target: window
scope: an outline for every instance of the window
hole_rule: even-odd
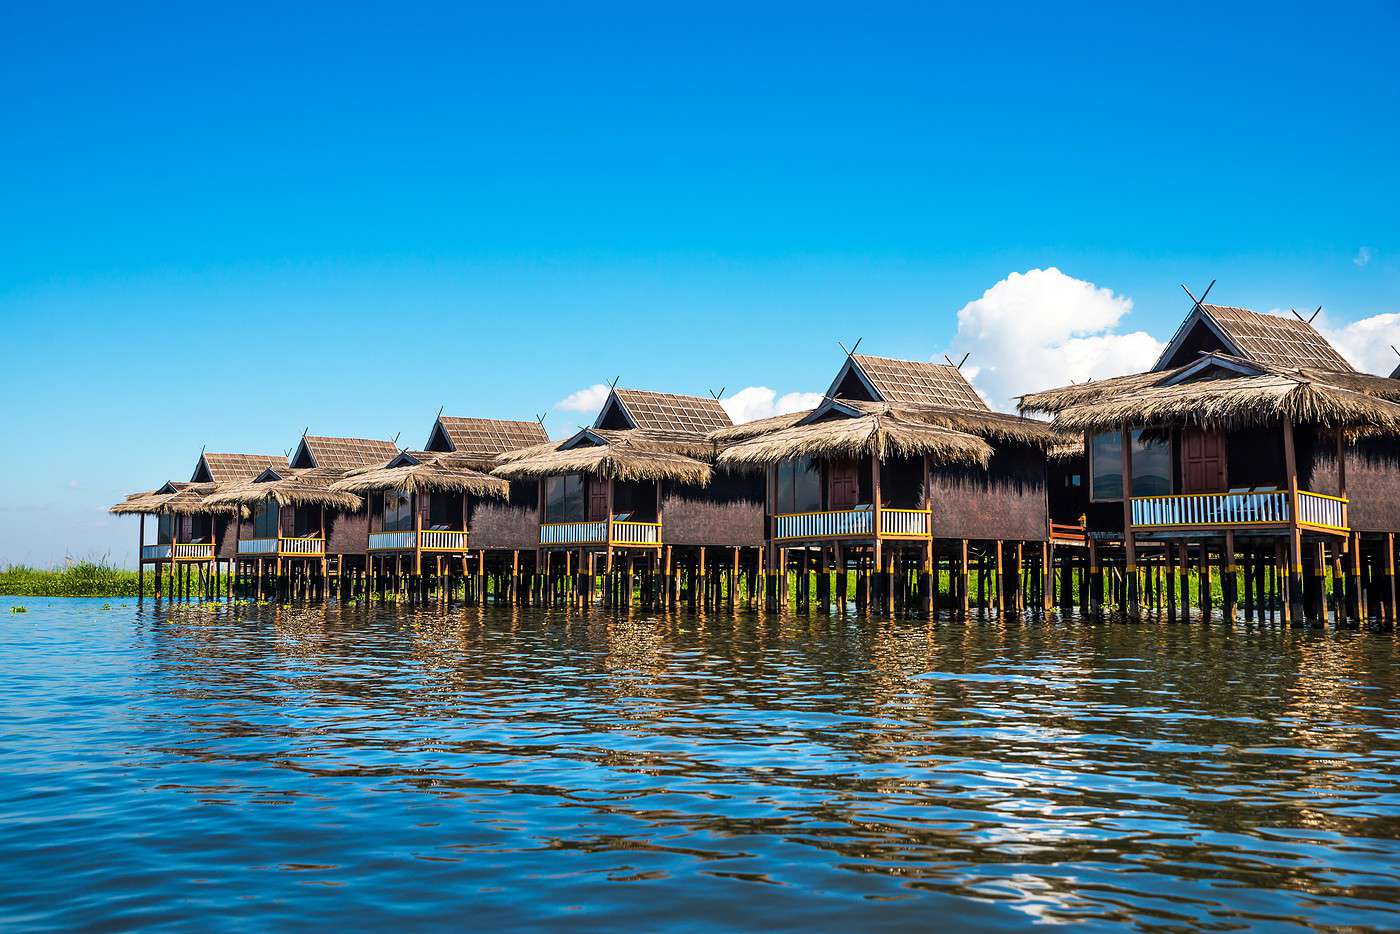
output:
[[[313,537],[322,535],[321,522],[321,509],[317,506],[296,506],[293,518],[293,532],[296,537]]]
[[[254,509],[253,520],[254,538],[263,539],[279,537],[279,510],[277,505],[272,499],[265,499],[258,502]]]
[[[434,530],[450,530],[458,528],[462,520],[462,510],[463,502],[461,493],[444,493],[440,492],[429,494],[429,527]]]
[[[411,531],[414,527],[410,496],[402,491],[388,491],[383,494],[382,523],[382,531],[388,532],[401,531]]]
[[[194,543],[208,543],[212,541],[212,518],[207,515],[195,515],[191,519],[190,541]]]
[[[567,475],[546,478],[545,483],[546,502],[545,517],[547,522],[566,522],[583,521],[585,517],[584,477],[578,474]]]
[[[1143,430],[1134,430],[1131,434],[1133,446],[1132,455],[1132,496],[1169,495],[1172,491],[1172,461],[1170,440],[1155,433],[1145,439]],[[1110,432],[1094,435],[1090,440],[1091,499],[1095,501],[1110,501],[1123,499],[1121,432]]]
[[[777,466],[775,514],[780,514],[817,511],[821,509],[821,471],[818,463],[808,457],[784,462]]]
[[[157,544],[169,544],[174,540],[175,524],[175,518],[168,514],[161,514],[158,516],[157,531]]]

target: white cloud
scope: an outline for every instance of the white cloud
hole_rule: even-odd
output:
[[[1332,324],[1325,310],[1314,323],[1321,334],[1328,340],[1357,368],[1366,372],[1388,375],[1400,361],[1392,347],[1400,347],[1400,313],[1382,313],[1349,323]]]
[[[1153,364],[1165,345],[1143,330],[1120,334],[1116,328],[1132,308],[1132,300],[1051,267],[1010,274],[958,311],[958,328],[953,344],[957,360],[964,352],[972,352],[964,372],[993,407],[1012,411],[1020,394],[1086,380],[1145,370]]]
[[[1374,252],[1371,247],[1363,246],[1359,248],[1357,255],[1352,260],[1353,264],[1359,268],[1363,268],[1367,266],[1373,258]]]
[[[554,404],[554,408],[558,410],[596,414],[602,407],[610,392],[609,385],[602,383],[598,383],[572,393]]]
[[[821,402],[823,394],[815,392],[789,392],[780,396],[771,388],[758,386],[744,388],[720,402],[736,424],[812,408]]]

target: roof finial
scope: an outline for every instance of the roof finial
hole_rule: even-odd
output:
[[[711,390],[707,390],[715,401],[720,401],[727,387],[723,387],[717,392]]]
[[[397,432],[391,441],[391,444],[397,448],[398,447],[397,442],[402,432]]]
[[[537,413],[535,418],[540,427],[544,429],[544,423],[547,413]]]
[[[861,336],[849,350],[840,340],[837,341],[838,345],[847,355],[849,357],[853,356],[863,340]]]
[[[1217,280],[1213,279],[1198,299],[1184,284],[1180,285],[1193,302],[1192,312],[1201,307]]]
[[[440,405],[439,409],[438,409],[436,418],[439,419],[441,418],[445,405]]]
[[[609,385],[609,390],[614,390],[617,384],[620,379],[620,374],[613,379]]]
[[[300,436],[304,439],[307,435],[309,431],[309,426],[308,426],[303,429],[302,436]]]

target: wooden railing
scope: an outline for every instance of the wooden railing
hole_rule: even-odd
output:
[[[386,550],[406,551],[414,549],[415,532],[411,530],[406,531],[370,532],[368,539],[368,548],[373,551]]]
[[[1348,500],[1342,497],[1299,491],[1298,496],[1299,523],[1302,525],[1336,531],[1345,531],[1349,530]]]
[[[789,539],[853,537],[874,535],[874,510],[867,509],[842,510],[780,514],[773,515],[773,536],[774,540]]]
[[[875,528],[875,511],[868,507],[856,509],[777,514],[773,516],[773,539],[778,540],[830,538],[873,537]],[[879,513],[881,537],[902,538],[928,538],[931,534],[931,510],[882,508]]]
[[[897,509],[881,508],[880,513],[880,525],[882,537],[899,537],[927,538],[931,533],[931,509]]]
[[[239,555],[261,556],[319,557],[325,553],[325,538],[318,536],[310,537],[291,537],[244,539],[239,539],[237,551]]]
[[[314,537],[284,537],[279,539],[278,550],[280,555],[295,556],[319,556],[325,553],[325,541],[323,537],[316,536]]]
[[[607,523],[602,520],[592,521],[551,523],[541,523],[540,528],[540,544],[545,545],[588,544],[607,544]]]
[[[582,545],[586,544],[636,546],[660,546],[662,534],[662,523],[613,519],[555,523],[542,523],[540,527],[540,544],[545,545]]]
[[[659,545],[661,538],[661,522],[646,522],[614,520],[610,523],[612,528],[611,537],[613,543],[627,545]]]
[[[459,530],[420,530],[419,535],[419,546],[422,550],[435,551],[465,551],[467,543],[467,536],[465,531]]]
[[[1082,521],[1076,524],[1051,522],[1050,527],[1050,538],[1052,542],[1076,544],[1085,544],[1087,540],[1086,522]]]
[[[215,543],[177,543],[171,545],[173,560],[200,561],[214,559]]]
[[[368,548],[372,551],[412,551],[416,548],[426,551],[465,551],[467,546],[467,533],[460,530],[408,530],[404,531],[370,532],[368,539]]]
[[[1132,502],[1132,522],[1134,527],[1163,529],[1178,528],[1268,526],[1288,525],[1293,519],[1287,490],[1187,494],[1167,496],[1133,497]],[[1346,500],[1338,497],[1298,491],[1300,525],[1342,531],[1347,529]]]

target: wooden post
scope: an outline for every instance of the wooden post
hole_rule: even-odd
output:
[[[1298,480],[1294,428],[1291,417],[1285,414],[1282,421],[1287,488],[1290,508],[1288,549],[1289,607],[1290,621],[1301,619],[1304,614],[1302,600],[1302,544],[1299,514]]]
[[[138,604],[144,599],[144,562],[145,524],[146,513],[138,513],[139,522],[138,545]]]
[[[1222,579],[1222,594],[1225,615],[1227,623],[1234,623],[1236,619],[1236,591],[1235,539],[1233,531],[1227,530],[1224,537],[1224,551],[1222,563],[1224,567],[1224,575]]]
[[[1096,617],[1101,611],[1101,589],[1102,570],[1098,558],[1097,544],[1095,539],[1088,538],[1088,600],[1089,612]]]
[[[1136,547],[1132,524],[1132,431],[1125,426],[1121,431],[1123,516],[1124,528],[1126,607],[1129,614],[1134,616],[1138,615],[1138,588]]]
[[[996,584],[995,590],[997,614],[999,618],[1004,615],[1005,603],[1005,586],[1003,556],[1003,542],[999,538],[995,543],[995,562]]]
[[[1042,587],[1041,600],[1043,612],[1048,613],[1053,610],[1054,602],[1053,557],[1053,544],[1048,535],[1042,547],[1042,565],[1041,569]]]
[[[872,495],[874,548],[874,565],[876,586],[879,592],[871,602],[873,604],[877,602],[883,609],[887,581],[884,572],[881,531],[882,531],[881,504],[881,466],[879,457],[873,451],[871,455],[872,475]]]

